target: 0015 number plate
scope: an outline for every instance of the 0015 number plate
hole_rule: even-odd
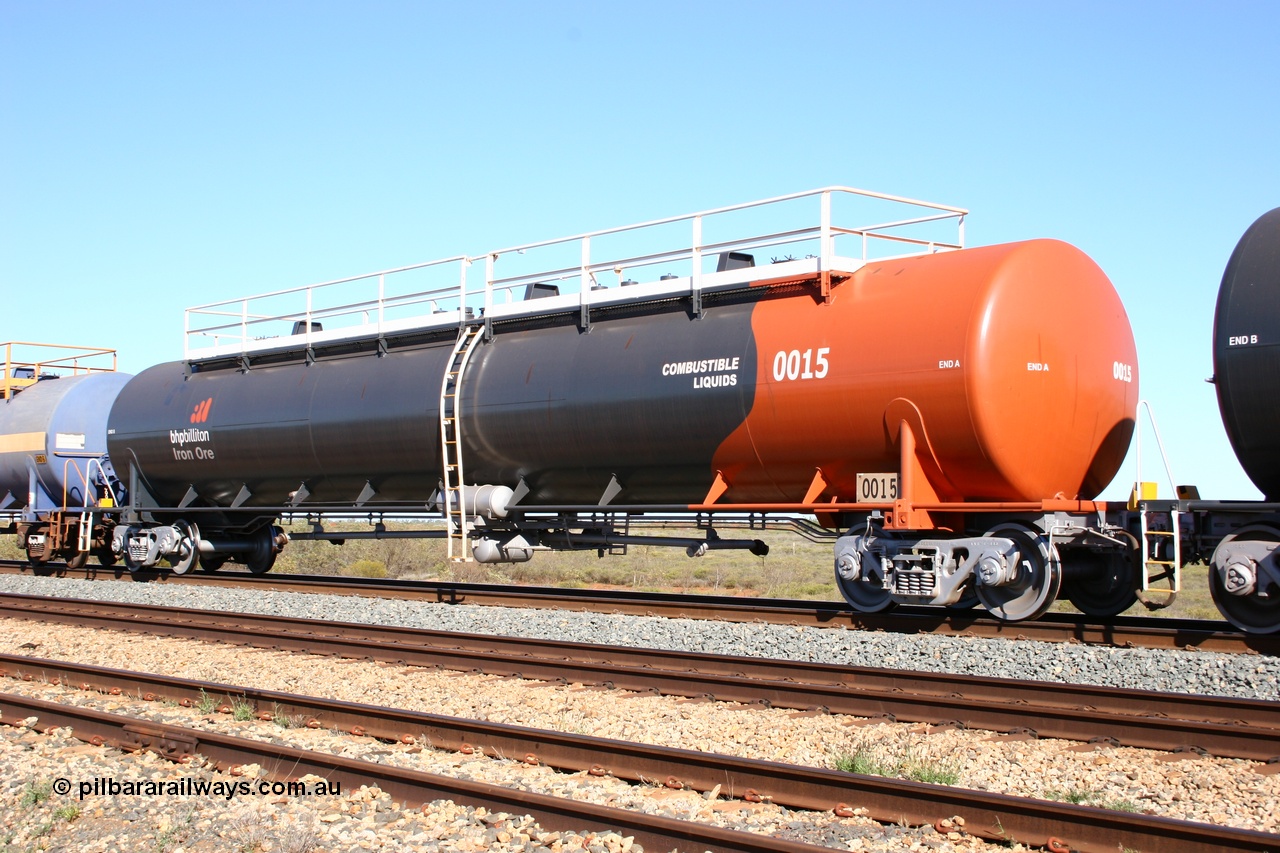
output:
[[[898,500],[899,492],[898,473],[858,473],[856,477],[856,484],[857,502],[862,503],[886,502]]]

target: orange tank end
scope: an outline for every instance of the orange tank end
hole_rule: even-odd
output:
[[[1110,481],[1125,455],[1134,425],[1138,393],[1136,349],[1125,310],[1109,279],[1087,255],[1062,241],[1035,240],[868,264],[831,290],[832,298],[768,298],[757,306],[752,322],[758,357],[758,392],[748,417],[719,447],[713,464],[727,486],[718,504],[820,501],[870,503],[908,499],[917,503],[1089,500]],[[901,474],[906,495],[895,494],[900,484],[873,476]]]

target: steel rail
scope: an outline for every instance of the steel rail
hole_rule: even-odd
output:
[[[374,785],[403,803],[423,806],[441,798],[519,815],[530,814],[547,829],[614,832],[635,837],[647,849],[713,850],[728,853],[817,853],[827,848],[534,793],[501,786],[392,767],[381,764],[117,715],[9,694],[0,694],[0,722],[13,725],[37,716],[39,729],[71,728],[78,739],[131,751],[150,750],[173,760],[200,753],[224,771],[237,765],[258,764],[271,780],[292,781],[312,774],[353,790],[363,785]]]
[[[1280,635],[1246,635],[1222,621],[1129,617],[1115,617],[1103,623],[1082,615],[1053,613],[1031,622],[1006,623],[978,611],[942,611],[938,609],[905,607],[883,614],[860,614],[842,602],[643,592],[628,590],[590,590],[434,581],[371,581],[366,579],[300,575],[255,575],[231,572],[178,575],[168,572],[142,572],[132,576],[124,568],[92,566],[77,570],[50,563],[42,572],[101,580],[129,579],[167,584],[190,584],[324,594],[356,595],[461,604],[556,609],[748,623],[788,624],[898,633],[956,635],[1159,649],[1193,649],[1229,653],[1260,653],[1280,657]],[[33,570],[23,561],[0,561],[0,574],[28,574]]]
[[[870,668],[549,641],[359,624],[14,595],[0,595],[0,616],[174,635],[245,645],[542,680],[592,684],[635,691],[911,721],[1081,741],[1107,738],[1118,744],[1166,751],[1177,750],[1264,761],[1280,756],[1280,705],[1270,702],[968,676],[916,673]]]
[[[262,719],[307,717],[308,725],[344,730],[350,734],[406,743],[425,742],[438,750],[478,751],[493,757],[522,756],[526,764],[544,764],[560,770],[639,781],[665,780],[668,787],[708,791],[718,787],[724,797],[770,802],[791,808],[848,813],[854,808],[866,809],[868,817],[883,823],[931,824],[958,815],[965,818],[965,831],[991,840],[1046,845],[1052,840],[1076,850],[1157,849],[1164,851],[1201,850],[1205,837],[1227,838],[1224,850],[1256,850],[1259,843],[1275,844],[1278,836],[1163,818],[1119,814],[1101,809],[759,760],[502,724],[113,669],[4,655],[0,657],[0,674],[29,681],[50,680],[55,683],[154,700],[169,699],[191,707],[208,695],[252,702]],[[190,750],[201,751],[207,735],[201,730]],[[134,723],[133,733],[152,724]],[[169,742],[184,743],[170,733]],[[0,709],[8,697],[0,695]]]

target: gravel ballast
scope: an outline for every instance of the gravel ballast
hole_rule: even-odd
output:
[[[826,628],[720,622],[563,611],[525,609],[238,589],[13,576],[0,576],[0,591],[231,612],[238,612],[521,637],[923,671],[1110,686],[1146,690],[1267,699],[1280,699],[1280,659],[1254,654],[1237,655],[1198,651],[1135,649],[969,637],[911,635]]]

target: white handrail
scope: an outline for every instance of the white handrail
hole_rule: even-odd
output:
[[[211,308],[238,303],[246,298],[251,299],[269,298],[347,283],[355,282],[383,276],[406,272],[449,263],[470,260],[465,256],[457,256],[443,259],[383,270],[376,272],[353,276],[259,294],[249,297],[239,297],[192,307],[186,310],[199,312]]]
[[[1171,490],[1176,497],[1177,488],[1161,438],[1152,408],[1148,400],[1140,400],[1138,404],[1138,415],[1143,408],[1146,410],[1149,422],[1156,440],[1157,448],[1164,466]],[[1136,471],[1135,484],[1142,482],[1142,439],[1141,416],[1135,416],[1135,463]]]
[[[389,327],[400,328],[414,316],[428,318],[434,313],[456,311],[458,323],[466,324],[469,310],[480,309],[487,315],[494,307],[494,290],[505,291],[509,300],[520,285],[578,280],[577,304],[587,311],[592,287],[602,285],[597,275],[613,271],[621,282],[624,273],[658,267],[651,280],[671,278],[671,270],[660,265],[677,265],[690,295],[704,287],[704,265],[716,252],[779,248],[814,241],[819,270],[830,270],[838,257],[837,239],[861,238],[861,248],[849,257],[862,264],[869,260],[872,241],[909,247],[909,254],[962,248],[966,209],[843,186],[833,186],[686,214],[507,247],[474,255],[460,255],[241,298],[208,303],[187,310],[184,324],[186,357],[239,353],[282,344],[313,346],[351,326],[353,334],[383,334]],[[727,214],[781,205],[817,196],[819,203],[817,222],[704,243],[707,222]],[[832,201],[839,197],[911,207],[928,211],[855,228],[837,223]],[[688,241],[672,247],[670,234],[654,232],[650,239],[667,243],[654,250],[629,245],[609,257],[592,257],[601,238],[644,239],[648,230],[688,222]],[[576,257],[541,267],[495,276],[496,264],[505,257],[569,248],[577,244]],[[951,220],[956,221],[957,238],[944,240],[896,232]],[[484,283],[468,284],[468,266],[481,258],[485,258]],[[295,300],[303,304],[284,312],[259,307],[267,300]],[[393,287],[414,277],[436,277],[403,294]],[[459,267],[455,284],[440,279],[455,264]],[[340,329],[313,329],[313,323],[336,321]],[[297,336],[284,323],[305,323]],[[416,306],[426,306],[427,314],[405,315]],[[780,210],[777,216],[795,218],[795,209]],[[759,278],[767,274],[758,268],[744,276]],[[213,340],[213,349],[192,344]],[[263,338],[282,339],[278,344],[264,343]],[[376,307],[376,323],[370,323],[369,314]]]

